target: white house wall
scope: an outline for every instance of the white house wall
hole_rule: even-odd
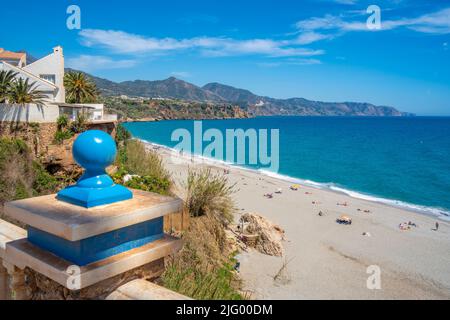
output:
[[[21,69],[11,65],[3,63],[0,63],[0,70],[11,71],[18,73],[15,78],[19,78],[24,80],[28,80],[29,85],[34,83],[34,89],[41,91],[47,96],[43,99],[50,102],[55,102],[55,94],[56,88],[50,84],[45,83],[38,78],[32,74],[30,74]]]
[[[65,93],[63,81],[64,81],[64,62],[63,49],[60,47],[55,47],[53,53],[42,58],[24,67],[23,69],[37,76],[44,75],[42,74],[49,75],[47,74],[55,75],[55,84],[58,89],[54,100],[56,102],[65,102]]]
[[[45,105],[45,106],[33,104],[18,105],[16,104],[0,104],[0,122],[4,121],[7,122],[28,122],[47,123],[56,122],[59,115],[59,106]]]

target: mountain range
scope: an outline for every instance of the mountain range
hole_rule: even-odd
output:
[[[286,115],[319,116],[409,116],[413,114],[399,111],[393,107],[385,106],[377,106],[369,103],[351,102],[326,102],[314,101],[301,98],[279,99],[257,95],[249,91],[218,83],[209,83],[201,87],[173,77],[163,80],[150,81],[142,80],[115,82],[87,74],[96,84],[103,96],[116,96],[125,95],[130,97],[159,98],[177,99],[189,101],[219,103],[231,103],[239,106],[250,115],[255,116]]]

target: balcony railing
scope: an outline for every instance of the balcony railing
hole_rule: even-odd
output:
[[[117,121],[118,117],[117,114],[103,114],[103,116],[101,117],[96,117],[90,120],[90,121],[94,123],[99,122],[113,122]]]

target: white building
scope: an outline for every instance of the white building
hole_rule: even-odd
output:
[[[59,115],[64,114],[68,115],[70,119],[74,120],[79,112],[81,112],[87,115],[89,120],[93,122],[117,121],[117,115],[105,115],[103,110],[104,108],[103,104],[68,104],[65,100],[64,75],[64,61],[63,48],[59,46],[54,48],[52,53],[27,65],[26,53],[19,53],[8,51],[0,48],[0,70],[12,71],[17,74],[16,78],[28,79],[29,84],[34,84],[35,89],[42,91],[46,97],[43,105],[30,104],[24,105],[0,104],[0,121],[39,122],[55,122]]]

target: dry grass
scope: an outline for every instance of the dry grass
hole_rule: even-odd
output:
[[[273,276],[273,280],[277,283],[283,285],[289,284],[291,282],[291,278],[287,268],[288,264],[294,259],[287,260],[286,257],[283,261],[282,265],[277,273]]]
[[[146,150],[144,144],[137,140],[128,140],[125,146],[125,159],[123,159],[124,165],[126,169],[129,173],[134,174],[141,176],[151,176],[157,178],[161,180],[170,180],[170,175],[163,165],[161,157],[155,152],[151,150]]]
[[[235,263],[232,252],[229,252],[222,224],[216,218],[209,215],[200,217],[192,218],[189,229],[183,236],[185,243],[181,251],[174,257],[170,261],[162,278],[163,285],[170,289],[191,297],[195,299],[218,299],[223,300],[243,298],[238,291],[241,283],[233,271],[233,267]]]
[[[235,263],[234,254],[231,250],[225,232],[225,227],[231,220],[233,216],[234,205],[231,195],[233,191],[233,186],[229,186],[226,178],[219,175],[212,174],[210,170],[189,171],[186,187],[187,189],[186,210],[190,211],[191,219],[189,228],[183,235],[184,245],[182,249],[170,262],[162,278],[163,285],[171,289],[196,299],[244,299],[239,292],[240,282],[233,269]]]
[[[198,217],[206,214],[210,214],[214,216],[225,225],[232,221],[233,215],[235,208],[231,196],[234,192],[235,185],[229,185],[227,177],[225,175],[211,172],[210,168],[206,168],[195,171],[190,170],[188,174],[186,190],[187,188],[187,193],[186,206],[192,217]]]

